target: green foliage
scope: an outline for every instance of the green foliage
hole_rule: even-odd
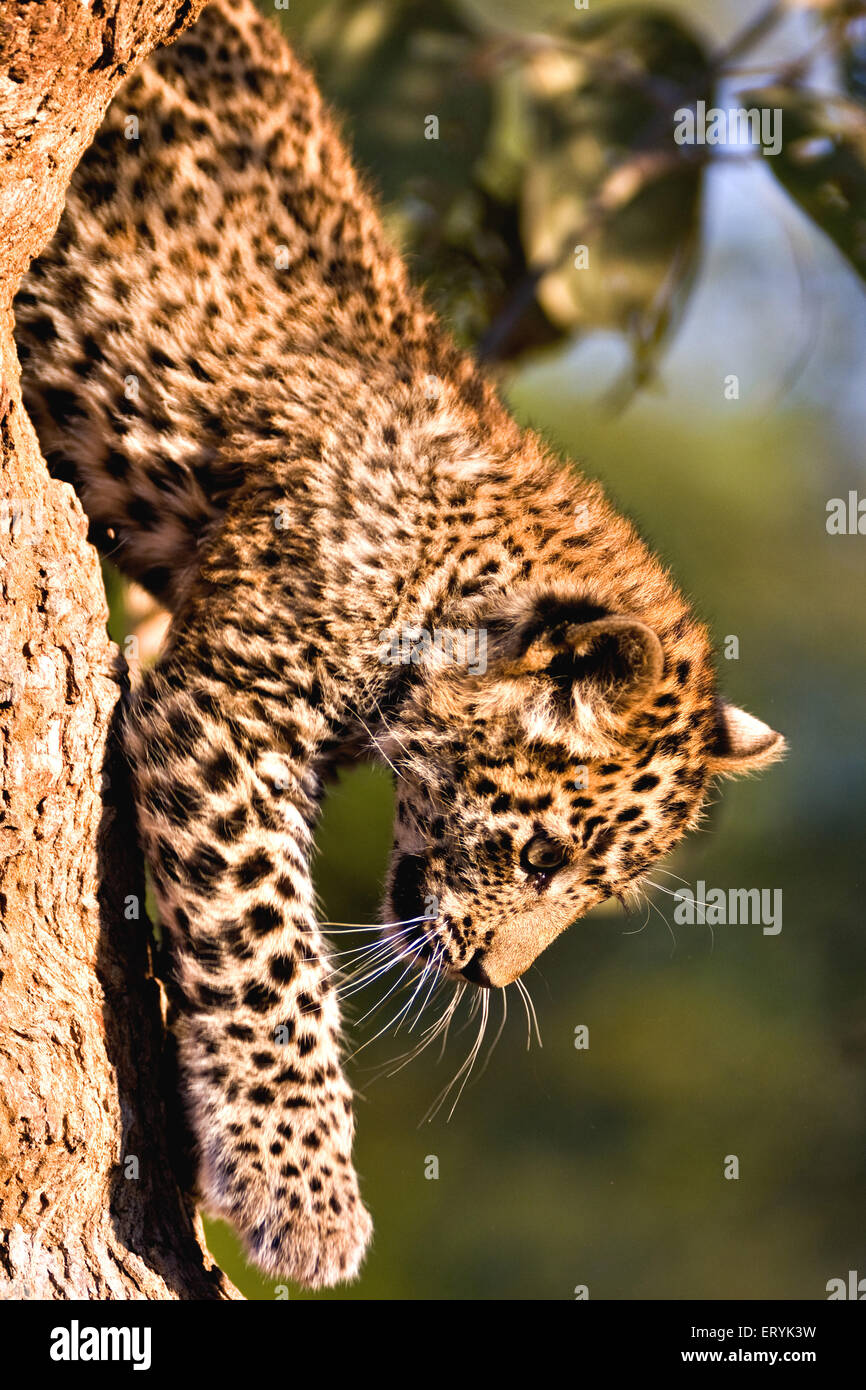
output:
[[[678,317],[692,282],[698,249],[703,163],[672,140],[673,113],[706,89],[708,55],[699,40],[675,17],[630,8],[572,21],[529,71],[535,117],[535,156],[527,167],[522,194],[522,223],[530,264],[548,269],[539,278],[537,296],[549,318],[565,333],[576,328],[609,328],[629,333],[639,374]],[[575,241],[585,248],[586,265],[577,264]]]
[[[767,85],[752,93],[728,89],[753,47],[785,17],[786,6],[762,12],[719,54],[697,23],[656,5],[607,3],[546,18],[526,5],[499,6],[470,0],[334,0],[289,16],[291,35],[307,50],[328,93],[347,114],[356,151],[375,179],[418,279],[461,340],[489,361],[507,361],[589,331],[612,330],[624,336],[633,353],[632,385],[652,377],[661,351],[689,305],[702,247],[702,192],[707,167],[717,158],[749,157],[749,151],[674,142],[675,113],[703,101],[712,108],[726,82],[724,104],[781,108],[784,118],[783,150],[767,162],[788,192],[862,273],[864,257],[863,198],[864,172],[864,5],[849,3],[815,5],[815,45],[837,56],[848,97],[811,91],[808,59],[767,66]],[[438,138],[429,138],[431,117],[438,119]]]
[[[816,97],[800,90],[774,87],[751,95],[782,111],[785,137],[781,151],[772,162],[773,170],[790,195],[847,257],[860,276],[866,278],[866,111],[854,101],[831,97]]]

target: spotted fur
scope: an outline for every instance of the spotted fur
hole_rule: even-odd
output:
[[[397,813],[384,920],[425,917],[422,956],[483,988],[513,981],[564,927],[610,895],[622,893],[696,821],[712,774],[756,767],[780,755],[782,739],[718,699],[708,636],[677,587],[598,486],[559,466],[535,436],[516,427],[475,365],[455,347],[409,282],[310,76],[248,0],[217,0],[194,27],[127,81],[75,177],[55,243],[29,273],[16,306],[26,397],[52,470],[76,484],[100,547],[173,610],[168,645],[133,699],[125,727],[144,842],[172,945],[182,1085],[198,1147],[202,1201],[239,1228],[263,1269],[318,1286],[355,1275],[371,1232],[351,1162],[352,1104],[341,1066],[336,982],[316,919],[308,863],[327,770],[369,751],[396,770]],[[482,630],[488,642],[485,671],[450,662],[435,646],[407,665],[381,660],[387,633]]]

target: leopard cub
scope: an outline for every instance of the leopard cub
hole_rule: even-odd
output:
[[[606,898],[624,893],[696,823],[712,777],[760,768],[782,754],[782,737],[718,697],[708,635],[665,570],[595,484],[558,465],[534,435],[518,428],[473,363],[456,348],[410,284],[310,76],[249,0],[216,0],[189,31],[128,78],[74,179],[56,240],[28,274],[16,308],[27,401],[52,471],[76,484],[98,545],[173,612],[168,644],[132,699],[125,726],[142,836],[171,943],[182,1087],[197,1146],[202,1203],[235,1224],[261,1268],[317,1287],[354,1276],[372,1230],[352,1164],[353,1099],[342,1069],[336,974],[316,918],[309,863],[325,777],[340,762],[370,753],[396,771],[396,825],[384,905],[385,939],[424,971],[491,990],[514,982],[560,932]],[[436,634],[405,661],[382,658],[405,633]]]

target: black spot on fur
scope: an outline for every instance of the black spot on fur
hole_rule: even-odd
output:
[[[83,416],[83,412],[78,397],[71,392],[60,388],[46,387],[44,391],[45,402],[48,413],[56,425],[67,425],[72,419]]]
[[[273,980],[280,984],[286,984],[292,980],[296,972],[296,963],[293,957],[285,954],[272,956],[268,963],[269,972]]]
[[[274,1094],[272,1090],[265,1086],[260,1085],[250,1089],[248,1093],[250,1100],[257,1105],[271,1105],[274,1099]]]
[[[242,1041],[252,1041],[255,1035],[252,1029],[245,1025],[234,1023],[228,1026],[226,1030],[227,1035],[235,1039]]]
[[[254,981],[245,988],[243,996],[244,1003],[255,1012],[263,1013],[276,1006],[279,1002],[280,997],[275,991],[260,983]]]
[[[223,790],[237,779],[239,768],[237,761],[227,750],[221,750],[203,767],[203,775],[208,786],[217,791]]]
[[[632,790],[636,792],[641,792],[653,789],[659,784],[659,776],[647,773],[642,775],[633,783]]]
[[[283,925],[283,919],[279,911],[270,904],[257,904],[247,913],[247,922],[252,932],[258,936],[268,935]]]

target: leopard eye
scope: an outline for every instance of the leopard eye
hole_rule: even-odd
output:
[[[536,836],[525,845],[521,853],[520,860],[521,866],[527,874],[536,875],[541,874],[550,875],[564,865],[566,857],[566,849],[561,843],[544,834]]]

